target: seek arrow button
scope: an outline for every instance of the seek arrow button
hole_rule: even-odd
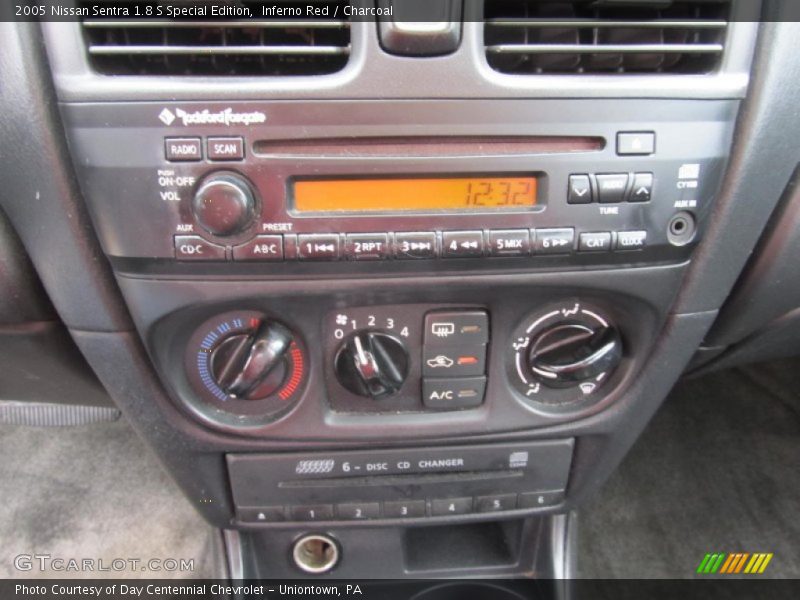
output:
[[[636,173],[634,177],[634,182],[628,200],[630,202],[647,202],[651,200],[654,178],[652,173]]]

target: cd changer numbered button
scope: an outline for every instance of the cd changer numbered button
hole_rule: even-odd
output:
[[[355,502],[353,503],[343,503],[337,504],[336,508],[337,518],[344,520],[359,520],[374,519],[380,517],[380,504],[377,502],[367,502],[361,503]]]
[[[332,505],[317,505],[299,506],[290,506],[291,521],[321,521],[332,520],[334,516],[334,510]]]
[[[423,402],[426,407],[436,409],[456,409],[476,407],[482,405],[486,383],[486,376],[481,377],[423,378]]]
[[[473,499],[470,497],[458,498],[434,499],[430,500],[431,506],[431,512],[432,516],[462,515],[471,513],[473,506]]]
[[[501,495],[479,497],[475,499],[475,504],[476,512],[497,512],[511,510],[515,509],[517,505],[517,494],[499,494]]]
[[[384,517],[389,518],[417,518],[426,516],[426,504],[424,500],[410,500],[408,501],[385,501],[383,507]]]
[[[314,261],[334,261],[340,259],[340,240],[338,235],[334,234],[328,235],[311,234],[309,235],[299,235],[297,252],[299,260]]]

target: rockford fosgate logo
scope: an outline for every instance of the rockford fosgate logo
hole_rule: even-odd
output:
[[[158,117],[165,125],[169,126],[178,118],[184,126],[195,125],[243,125],[248,126],[252,124],[264,123],[268,117],[262,112],[257,111],[249,112],[236,112],[231,108],[227,108],[221,111],[213,112],[207,109],[200,111],[189,112],[177,107],[174,112],[168,108],[164,108],[159,114]]]

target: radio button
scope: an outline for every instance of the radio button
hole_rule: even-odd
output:
[[[455,231],[455,232],[443,232],[443,257],[448,258],[464,258],[481,257],[484,253],[483,231]]]
[[[423,378],[423,403],[427,408],[438,409],[451,409],[472,408],[482,405],[487,378],[485,376],[475,377],[451,378]]]
[[[166,160],[174,162],[194,162],[202,160],[202,146],[200,138],[165,138],[165,156]]]
[[[207,140],[207,155],[209,160],[216,161],[235,161],[244,159],[244,142],[242,137],[209,137]]]
[[[384,517],[389,518],[417,518],[426,516],[426,504],[424,500],[410,500],[408,501],[385,501],[383,507]]]
[[[573,228],[560,228],[558,229],[537,229],[531,233],[534,237],[534,254],[563,254],[573,252],[575,235]]]
[[[610,232],[591,232],[589,233],[581,233],[579,240],[579,252],[605,252],[611,250],[611,245],[612,237]]]
[[[636,173],[634,176],[634,181],[628,200],[630,202],[647,202],[651,200],[654,178],[652,173]]]
[[[383,260],[388,258],[389,254],[388,234],[379,234],[348,234],[346,238],[345,253],[348,258],[354,260]]]
[[[179,260],[188,260],[192,261],[205,260],[209,261],[214,260],[226,260],[226,248],[212,243],[199,236],[174,236],[175,258]]]
[[[340,259],[340,238],[337,234],[325,235],[310,234],[308,235],[299,235],[298,244],[298,258],[301,260],[311,260],[309,261],[323,260],[334,261]]]
[[[530,252],[530,231],[523,229],[518,230],[494,230],[489,233],[490,247],[490,254],[493,256],[503,257],[514,256],[527,256]]]
[[[592,191],[590,179],[588,175],[570,175],[569,179],[568,198],[568,204],[587,204],[592,202]]]
[[[233,248],[233,258],[237,261],[282,261],[284,257],[283,240],[282,236],[276,235],[264,235],[255,237],[254,239],[246,243]]]
[[[436,516],[457,515],[472,513],[473,499],[470,497],[465,497],[463,498],[435,499],[431,499],[431,512],[432,516]]]
[[[646,246],[647,232],[643,230],[641,231],[623,231],[617,233],[614,248],[616,250],[641,250]]]
[[[394,256],[398,259],[432,259],[436,257],[436,234],[432,232],[402,232],[395,234]]]
[[[317,521],[332,520],[334,516],[333,505],[314,505],[312,506],[291,506],[290,509],[291,521]]]
[[[479,497],[475,499],[475,504],[476,512],[497,512],[516,509],[517,503],[517,494],[502,494],[500,495]]]
[[[629,178],[628,174],[604,174],[596,175],[598,190],[599,202],[604,203],[619,203],[624,200]]]
[[[363,503],[341,503],[336,505],[337,518],[347,520],[361,520],[372,519],[380,517],[380,504],[377,502],[367,502]]]

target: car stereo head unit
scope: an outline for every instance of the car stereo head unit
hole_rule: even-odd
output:
[[[728,146],[733,102],[694,107],[690,122],[679,108],[639,116],[648,126],[639,128],[622,101],[593,103],[598,120],[577,122],[560,113],[556,101],[486,101],[442,101],[438,111],[410,111],[410,107],[358,101],[345,113],[337,103],[268,103],[235,105],[115,105],[113,118],[103,106],[71,105],[65,107],[77,156],[92,157],[76,164],[106,251],[113,259],[160,260],[153,268],[253,272],[267,267],[272,274],[356,269],[352,262],[371,261],[368,271],[437,269],[561,267],[684,261],[701,233],[726,160],[719,152]],[[199,122],[174,117],[206,110],[211,114],[263,114],[262,120]],[[492,109],[484,114],[503,115],[502,123],[478,120],[481,104]],[[120,122],[120,114],[127,117],[119,128],[102,127],[103,122]],[[497,258],[482,262],[449,259]]]

